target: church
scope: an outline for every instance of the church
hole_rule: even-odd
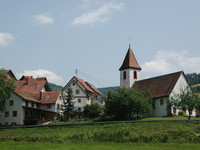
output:
[[[152,95],[153,101],[153,109],[152,114],[148,115],[154,117],[160,117],[167,116],[170,114],[178,115],[179,109],[175,108],[177,107],[172,106],[171,109],[167,109],[167,103],[170,98],[177,94],[178,94],[188,86],[189,86],[189,84],[183,71],[176,72],[164,75],[146,79],[141,79],[142,68],[141,68],[134,55],[132,50],[129,44],[129,47],[127,53],[123,62],[120,68],[119,67],[120,75],[120,88],[136,88],[139,90],[150,90]],[[192,115],[192,116],[196,116],[196,112],[194,111],[193,110]],[[186,113],[188,114],[187,110]]]

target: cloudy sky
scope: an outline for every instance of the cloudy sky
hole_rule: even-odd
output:
[[[75,70],[78,69],[78,76],[94,84],[98,87],[114,86],[119,85],[119,70],[127,51],[129,42],[138,61],[142,68],[142,79],[182,70],[186,73],[200,72],[200,0],[58,0],[0,0],[0,68],[11,69],[18,78],[24,74],[36,77],[42,76],[46,76],[49,82],[64,85],[75,75]]]

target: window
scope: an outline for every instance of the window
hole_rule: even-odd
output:
[[[28,101],[26,101],[26,107],[28,107]]]
[[[35,108],[34,107],[34,102],[32,102],[31,105],[31,107]]]
[[[78,103],[81,103],[81,99],[78,99]]]
[[[47,109],[51,109],[51,104],[47,104],[46,107]]]
[[[162,99],[160,99],[160,105],[163,105],[164,104],[164,100]]]
[[[8,122],[5,122],[5,125],[8,125]]]
[[[79,90],[76,90],[76,94],[79,94]]]
[[[173,107],[173,113],[176,113],[176,107]]]
[[[126,71],[124,71],[123,74],[123,79],[126,79]]]
[[[60,107],[59,103],[58,105],[57,103],[57,109],[61,108]]]
[[[31,83],[31,86],[35,85],[35,83]]]
[[[20,84],[22,83],[17,83],[18,86],[22,85]]]
[[[75,86],[75,82],[73,82],[73,86]]]
[[[152,108],[155,109],[155,101],[153,99]]]
[[[12,126],[16,126],[16,122],[12,122],[11,124]]]
[[[9,117],[9,111],[5,111],[4,113],[4,117]]]
[[[36,105],[36,108],[40,108],[40,104],[38,102]]]
[[[2,125],[0,122],[0,127]]]
[[[46,99],[49,99],[49,95],[48,96],[47,94]]]
[[[61,105],[61,111],[63,109],[63,105]]]
[[[14,102],[15,101],[11,100],[9,102],[9,106],[13,106]]]
[[[137,71],[134,71],[134,79],[137,79]]]
[[[81,111],[81,108],[79,106],[78,111]]]
[[[13,111],[13,117],[17,117],[17,111]]]
[[[62,96],[60,96],[59,99],[62,100]]]

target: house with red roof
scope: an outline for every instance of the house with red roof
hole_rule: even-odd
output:
[[[136,59],[134,55],[132,50],[129,44],[129,47],[127,53],[123,62],[119,70],[120,72],[120,87],[123,88],[136,88],[140,90],[150,90],[152,95],[153,101],[153,110],[152,114],[149,115],[152,116],[157,116],[155,117],[167,116],[170,114],[174,114],[178,115],[179,110],[176,107],[172,106],[171,109],[167,109],[167,102],[175,95],[180,93],[180,92],[188,87],[190,87],[185,75],[183,71],[176,72],[151,78],[141,80],[141,71],[142,69]],[[194,111],[193,110],[192,115],[192,116],[196,116],[196,112]],[[185,112],[188,114],[188,111]]]
[[[0,115],[0,125],[14,125],[35,124],[47,121],[54,120],[57,118],[62,114],[63,100],[61,95],[61,91],[51,91],[51,89],[46,78],[35,78],[27,76],[22,76],[18,81],[15,77],[11,70],[6,72],[10,78],[11,78],[15,79],[15,86],[16,86],[15,90],[11,95],[11,96],[6,103],[6,110],[1,114]]]
[[[92,84],[81,79],[75,76],[66,84],[67,85],[63,88],[62,93],[65,96],[67,96],[67,91],[70,87],[72,89],[73,93],[73,95],[74,109],[80,112],[82,112],[87,104],[89,105],[93,103],[99,103],[99,100],[102,93]]]

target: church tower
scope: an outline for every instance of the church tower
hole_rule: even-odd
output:
[[[140,80],[141,68],[138,63],[134,55],[132,50],[129,44],[129,48],[122,65],[119,70],[120,72],[120,88],[124,88],[123,87],[127,88],[131,88],[132,86],[135,81]]]

